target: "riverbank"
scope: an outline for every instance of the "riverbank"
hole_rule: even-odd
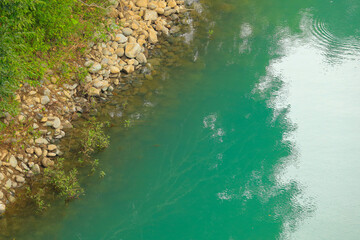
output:
[[[147,60],[149,53],[156,45],[160,44],[158,36],[162,35],[166,36],[179,33],[184,15],[187,11],[183,1],[152,1],[141,0],[137,1],[114,1],[109,9],[105,27],[109,30],[100,42],[90,42],[82,60],[78,62],[78,67],[85,69],[78,77],[74,76],[70,82],[64,82],[53,71],[48,70],[41,85],[36,88],[26,84],[17,92],[16,99],[19,103],[20,114],[14,117],[7,113],[2,120],[6,127],[3,132],[0,147],[0,213],[4,213],[7,205],[16,201],[17,193],[31,178],[43,178],[45,169],[50,169],[57,165],[59,156],[64,155],[59,145],[69,130],[73,127],[72,122],[96,107],[98,102],[106,100],[116,88],[125,89],[129,87],[126,76],[146,67],[151,68]]]

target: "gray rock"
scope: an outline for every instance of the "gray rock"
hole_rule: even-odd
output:
[[[48,104],[50,102],[50,98],[47,96],[42,96],[41,99],[41,104],[44,105]]]
[[[144,16],[144,20],[147,21],[149,20],[154,21],[158,18],[158,15],[156,11],[150,10],[146,10]]]
[[[57,149],[57,146],[53,144],[49,144],[51,145],[48,145],[48,149],[49,151],[53,151]]]
[[[129,28],[126,28],[122,29],[123,34],[126,36],[130,36],[132,34],[133,30]]]
[[[41,148],[36,147],[34,150],[36,155],[39,157],[42,155],[42,151]]]
[[[100,95],[100,91],[102,90],[92,87],[88,90],[88,95],[91,96],[99,96]]]
[[[31,168],[34,174],[39,174],[40,172],[40,168],[38,164],[34,164],[32,168]]]
[[[47,146],[48,142],[46,139],[42,138],[39,138],[35,140],[35,143],[38,144],[46,144]]]
[[[92,73],[96,73],[100,71],[102,67],[101,64],[97,63],[95,63],[90,67],[89,71]]]
[[[115,41],[121,44],[126,43],[128,39],[124,34],[117,34],[115,38]],[[128,35],[131,35],[132,31],[131,33]]]
[[[139,53],[136,57],[136,59],[140,64],[144,64],[148,62],[147,61],[146,57],[143,53]]]
[[[56,129],[60,128],[61,124],[61,122],[59,118],[57,117],[51,117],[53,118],[48,118],[48,120],[45,124],[45,126],[49,126],[54,128]]]
[[[10,188],[12,187],[12,183],[11,179],[8,179],[5,184],[5,187],[9,189]]]
[[[94,63],[94,61],[90,60],[88,61],[86,61],[84,65],[85,67],[89,67],[93,65]]]
[[[141,51],[142,50],[140,45],[137,43],[129,43],[126,45],[125,54],[128,58],[135,58]]]
[[[176,33],[180,31],[180,27],[178,26],[174,26],[170,29],[170,33],[172,34]]]
[[[43,158],[41,162],[44,167],[46,168],[50,166],[53,166],[54,164],[55,163],[51,160],[47,158]]]
[[[103,80],[104,81],[94,81],[94,82],[93,86],[98,89],[101,89],[106,88],[110,85],[109,84],[107,81]]]
[[[1,201],[0,203],[0,214],[2,214],[6,211],[6,207]]]
[[[10,165],[15,168],[17,165],[17,161],[15,157],[15,156],[12,155],[9,160]]]
[[[33,128],[34,130],[39,128],[38,124],[34,123],[33,124]]]
[[[24,183],[25,182],[25,178],[19,175],[15,176],[15,178],[16,182],[20,183]]]

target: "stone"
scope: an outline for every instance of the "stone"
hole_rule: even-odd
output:
[[[136,59],[140,64],[144,64],[148,62],[147,61],[146,57],[143,53],[139,53],[136,57]]]
[[[8,179],[5,184],[5,188],[9,189],[10,188],[12,187],[12,183],[11,179]]]
[[[57,149],[57,146],[53,144],[49,144],[51,145],[48,145],[48,149],[49,151],[53,151]]]
[[[130,36],[133,32],[134,31],[130,28],[124,28],[123,30],[122,28],[122,33],[126,36]]]
[[[115,41],[121,44],[123,44],[127,42],[128,38],[123,34],[117,34],[115,37]]]
[[[134,72],[134,66],[132,65],[127,65],[125,66],[124,66],[123,70],[127,73],[129,74],[133,72]]]
[[[97,63],[95,63],[90,67],[89,71],[92,73],[96,73],[100,71],[102,67],[101,64]]]
[[[33,154],[34,153],[34,149],[29,147],[30,148],[26,148],[25,152],[29,154]]]
[[[34,130],[39,128],[39,125],[35,123],[33,123],[33,128]]]
[[[146,0],[137,0],[135,5],[138,7],[142,7],[147,8],[148,4],[148,1]]]
[[[15,181],[19,183],[24,183],[25,182],[25,178],[21,176],[17,175],[16,177],[15,175]]]
[[[4,195],[2,191],[0,191],[0,199],[3,199]]]
[[[59,118],[57,117],[51,117],[53,118],[48,118],[48,120],[45,124],[45,126],[49,126],[55,128],[53,129],[57,129],[60,128],[61,124],[61,122]]]
[[[94,63],[94,61],[92,60],[88,60],[90,61],[86,61],[84,65],[86,67],[91,67]]]
[[[4,205],[1,201],[0,203],[0,215],[4,213],[5,213],[6,209],[5,203]]]
[[[23,122],[25,120],[25,116],[21,114],[18,116],[18,118],[19,122]]]
[[[17,165],[17,161],[15,157],[15,156],[12,155],[9,160],[10,165],[15,168]]]
[[[41,99],[41,104],[44,105],[48,104],[50,102],[50,98],[47,96],[42,96]]]
[[[152,10],[146,10],[144,16],[144,20],[147,21],[155,21],[158,17],[158,15],[156,11]]]
[[[157,5],[151,2],[151,3],[148,4],[148,8],[152,10],[155,10],[157,7]]]
[[[58,154],[52,152],[48,152],[47,155],[49,157],[54,157]]]
[[[92,87],[88,90],[88,95],[91,96],[99,96],[100,95],[100,91],[102,90]]]
[[[124,48],[120,48],[116,49],[115,53],[116,53],[118,57],[122,57],[124,54]]]
[[[34,164],[31,168],[33,173],[35,174],[39,174],[40,172],[40,168],[38,164]]]
[[[168,2],[168,6],[171,8],[173,8],[177,6],[176,2],[174,1],[176,0],[171,0],[169,1]]]
[[[163,13],[164,15],[164,11],[165,12],[163,8],[156,8],[156,11],[157,13],[162,15]]]
[[[106,88],[110,85],[109,84],[106,80],[100,81],[96,80],[95,82],[94,80],[93,86],[98,89],[101,89]]]
[[[125,51],[125,55],[129,58],[135,58],[141,51],[142,50],[140,45],[137,43],[128,43],[126,46]]]
[[[42,151],[41,148],[36,147],[34,150],[35,154],[39,157],[42,155]]]
[[[38,144],[46,144],[47,146],[48,142],[46,139],[42,138],[39,138],[35,140],[35,143]]]
[[[44,167],[46,168],[54,165],[54,162],[53,161],[49,159],[44,157],[41,162]]]
[[[115,74],[119,73],[120,71],[120,69],[119,68],[115,66],[111,66],[110,69],[110,73]]]
[[[3,173],[0,173],[0,181],[2,181],[5,177]]]
[[[180,27],[178,26],[174,26],[170,29],[170,33],[172,34],[176,33],[180,31]]]
[[[157,32],[155,30],[151,29],[149,29],[149,42],[153,44],[154,44],[158,42],[157,36]]]

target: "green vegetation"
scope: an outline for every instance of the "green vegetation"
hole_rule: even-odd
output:
[[[83,193],[83,189],[81,188],[77,178],[78,172],[76,168],[71,169],[71,170],[66,172],[64,169],[63,164],[64,159],[60,158],[61,159],[57,159],[57,162],[53,168],[46,168],[44,171],[44,178],[46,183],[54,188],[54,189],[58,194],[59,197],[63,198],[67,201],[77,198]]]
[[[95,151],[99,151],[109,146],[109,137],[105,134],[104,129],[104,127],[109,126],[108,122],[103,123],[92,120],[88,122],[87,126],[83,132],[82,148],[82,152],[87,156],[88,156]]]
[[[73,64],[77,54],[83,54],[86,46],[86,42],[93,37],[94,30],[100,24],[105,13],[104,1],[100,0],[86,0],[82,1],[76,0],[0,0],[0,112],[8,112],[15,115],[17,111],[16,102],[14,99],[14,91],[23,84],[37,85],[43,77],[46,69],[52,69],[58,74],[68,78],[71,71],[77,69]],[[84,76],[84,69],[77,71],[80,78]]]

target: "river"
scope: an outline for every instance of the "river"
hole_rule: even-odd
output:
[[[159,85],[151,96],[147,95],[130,114],[131,124],[126,130],[120,123],[110,129],[111,145],[107,150],[96,155],[106,175],[103,181],[94,176],[85,187],[86,195],[64,207],[41,216],[34,217],[23,226],[28,232],[12,233],[16,239],[121,239],[126,240],[199,239],[295,239],[299,240],[320,239],[358,239],[360,234],[360,187],[360,157],[360,2],[352,0],[335,1],[283,0],[231,0],[227,1],[213,0],[202,4],[211,21],[196,29],[195,39],[190,44],[193,54],[183,58],[183,64],[168,68],[159,81]]]

